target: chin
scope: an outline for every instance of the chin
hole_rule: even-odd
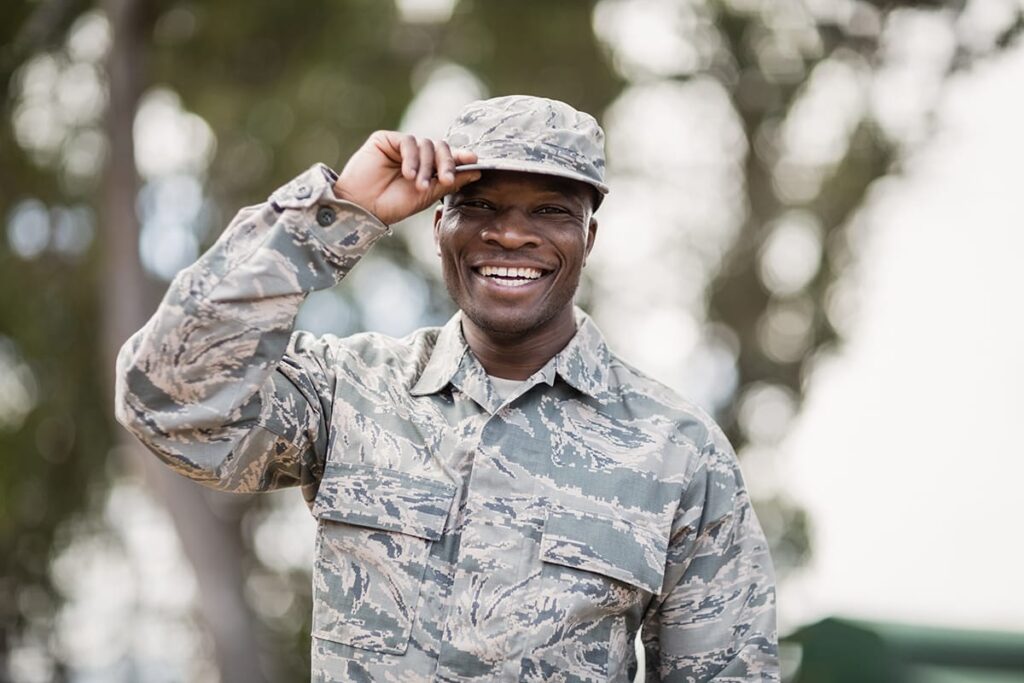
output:
[[[551,326],[557,326],[557,320],[566,315],[572,317],[571,302],[568,307],[533,307],[525,309],[505,309],[475,305],[470,302],[457,302],[465,317],[481,330],[496,338],[522,338],[534,334],[541,333]]]
[[[493,311],[485,311],[473,306],[462,307],[463,314],[473,322],[480,329],[497,336],[520,336],[530,333],[543,325],[544,321],[540,316],[528,311],[515,311],[504,314]]]
[[[450,297],[462,312],[463,317],[467,319],[478,329],[495,338],[521,339],[532,334],[540,333],[566,315],[572,318],[572,298],[551,297],[549,292],[525,301],[503,301],[476,291],[446,273],[445,282]]]

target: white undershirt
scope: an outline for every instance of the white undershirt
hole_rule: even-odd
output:
[[[527,380],[518,380],[502,378],[488,375],[494,389],[503,403],[509,399]]]

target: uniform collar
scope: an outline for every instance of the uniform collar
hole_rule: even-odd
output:
[[[464,357],[471,356],[461,330],[461,311],[459,311],[444,325],[439,334],[429,359],[419,378],[411,390],[412,395],[417,396],[427,395],[438,392],[448,384],[462,363]]]
[[[607,389],[609,365],[611,354],[600,331],[588,315],[577,307],[575,313],[577,332],[566,346],[528,380],[532,385],[543,381],[552,386],[557,376],[582,393],[595,398]],[[490,403],[491,390],[484,371],[476,357],[470,351],[461,330],[461,312],[457,312],[441,329],[430,357],[419,378],[411,390],[412,395],[421,396],[436,393],[451,383],[470,395],[478,394],[484,404]]]

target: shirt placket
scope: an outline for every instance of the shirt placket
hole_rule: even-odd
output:
[[[472,430],[467,430],[461,444],[470,454],[463,504],[460,508],[457,526],[460,540],[455,562],[451,596],[439,656],[437,681],[517,681],[522,646],[510,626],[519,592],[528,580],[532,561],[537,555],[537,539],[541,521],[532,509],[535,482],[531,472],[516,467],[505,418],[511,408],[501,407],[489,389],[466,383],[482,410]]]

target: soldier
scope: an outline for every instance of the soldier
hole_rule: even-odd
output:
[[[612,354],[594,323],[572,303],[579,278],[598,231],[594,213],[608,189],[604,182],[603,132],[593,118],[558,101],[513,95],[467,105],[441,142],[388,131],[374,133],[338,174],[318,164],[272,194],[266,203],[241,210],[211,250],[175,278],[154,317],[122,348],[118,363],[117,418],[173,470],[211,487],[240,493],[299,486],[317,521],[311,668],[314,681],[631,681],[638,668],[633,639],[641,632],[647,681],[778,681],[774,580],[769,553],[729,443],[708,415]],[[369,332],[341,338],[292,331],[294,318],[306,294],[338,283],[393,223],[441,201],[434,214],[434,236],[448,291],[461,310],[442,328],[421,329],[400,340]]]

